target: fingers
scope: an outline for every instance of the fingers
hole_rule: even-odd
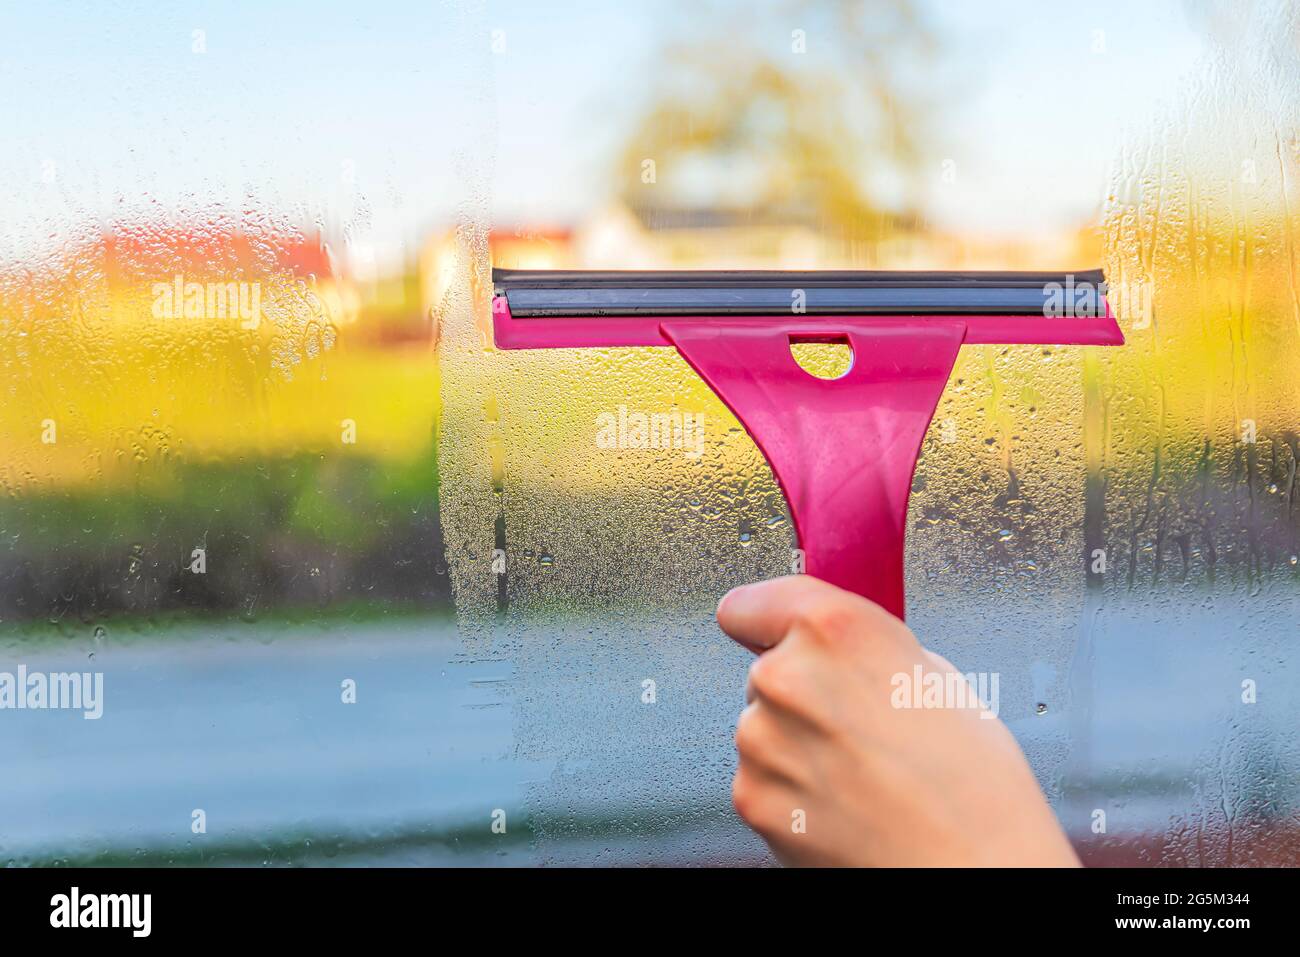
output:
[[[785,865],[819,863],[812,860],[802,860],[794,854],[806,837],[809,797],[808,786],[792,784],[787,778],[770,773],[767,769],[742,761],[732,781],[732,804],[741,820],[763,838],[778,860]]]
[[[857,620],[866,628],[875,626],[892,630],[904,627],[896,618],[866,599],[807,575],[793,575],[747,585],[732,590],[720,602],[717,612],[718,623],[730,637],[758,654],[780,643],[797,622],[809,623],[823,621],[843,622]]]
[[[738,719],[734,739],[740,765],[765,774],[794,787],[807,784],[808,770],[804,756],[808,750],[810,730],[798,721],[793,721],[766,707],[759,701],[746,707]]]

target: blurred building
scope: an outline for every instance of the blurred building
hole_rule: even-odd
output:
[[[798,214],[783,215],[717,207],[636,209],[614,201],[573,226],[520,227],[489,232],[491,264],[497,268],[538,269],[588,268],[597,269],[735,268],[740,269],[1037,269],[1092,268],[1101,263],[1101,238],[1092,228],[1045,236],[1023,237],[949,233],[925,228],[920,224],[904,224],[868,242],[848,242]],[[424,301],[431,307],[442,300],[458,268],[455,230],[430,236],[420,255],[420,272]]]

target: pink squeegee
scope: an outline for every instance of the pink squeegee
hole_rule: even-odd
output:
[[[746,428],[765,456],[787,500],[808,573],[869,598],[900,618],[904,615],[903,552],[908,499],[920,446],[962,344],[1120,345],[1124,338],[1109,308],[1101,270],[1071,274],[967,272],[591,272],[494,270],[494,344],[505,349],[639,346],[674,346]],[[853,353],[849,371],[833,381],[815,377],[797,365],[789,346],[805,342],[847,342]]]

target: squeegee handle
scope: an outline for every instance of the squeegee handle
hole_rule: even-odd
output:
[[[660,330],[741,422],[765,456],[786,497],[808,573],[869,598],[899,618],[904,618],[904,547],[908,500],[920,447],[967,331],[962,319],[844,319],[831,324],[821,317],[815,322],[805,320],[736,322],[663,321]],[[807,341],[846,341],[854,353],[850,370],[834,381],[815,377],[797,365],[789,345]]]

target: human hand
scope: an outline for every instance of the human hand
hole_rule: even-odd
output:
[[[750,668],[745,707],[735,732],[739,763],[733,784],[733,802],[740,817],[766,840],[780,861],[792,865],[908,866],[1078,866],[1078,859],[1046,800],[1018,744],[1002,722],[969,699],[966,706],[899,707],[896,690],[919,675],[943,674],[946,687],[971,687],[948,661],[925,650],[905,624],[870,601],[809,576],[790,576],[733,589],[720,603],[716,617],[726,634],[760,655]]]

